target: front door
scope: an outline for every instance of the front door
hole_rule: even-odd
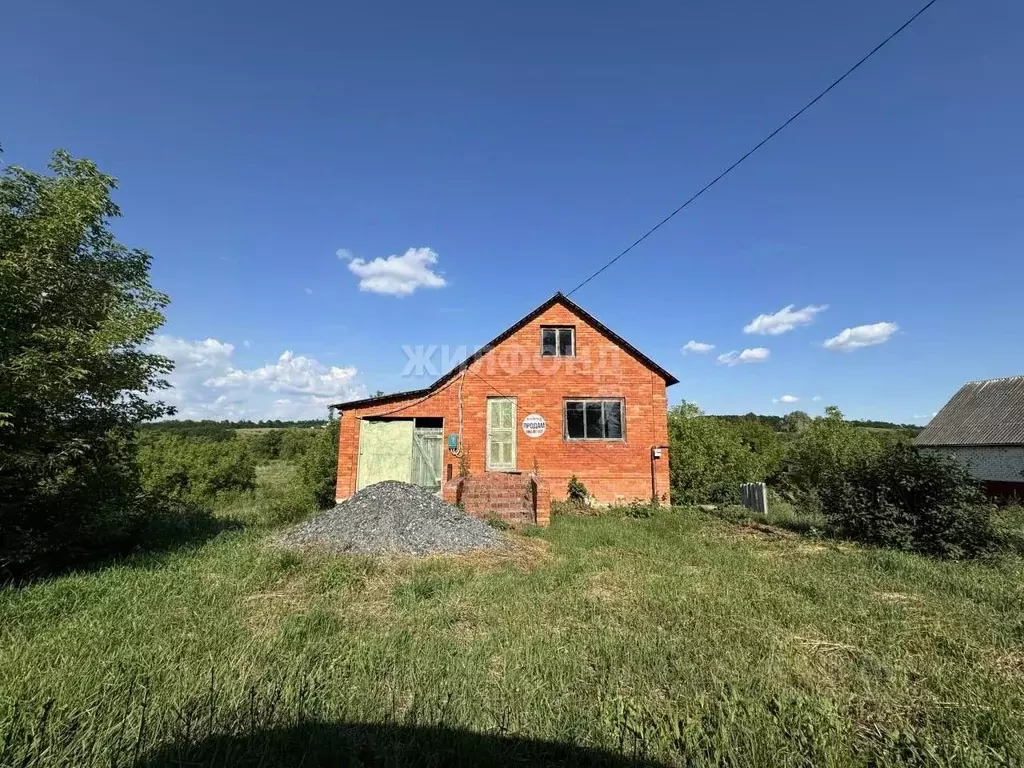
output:
[[[487,441],[486,470],[491,471],[515,471],[517,466],[516,459],[516,398],[496,397],[487,399]]]

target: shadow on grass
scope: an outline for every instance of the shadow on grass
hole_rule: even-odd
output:
[[[656,768],[664,764],[640,758],[632,758],[611,752],[563,743],[486,734],[437,726],[424,727],[383,724],[313,722],[296,726],[264,730],[242,735],[213,737],[192,743],[175,743],[141,757],[136,765],[148,768],[167,768],[183,766],[585,766],[605,766],[609,768]]]
[[[199,546],[224,532],[244,529],[244,525],[239,520],[215,516],[208,509],[184,505],[165,508],[150,517],[138,521],[128,530],[123,532],[102,548],[75,550],[69,547],[39,558],[31,562],[0,569],[0,586],[7,584],[22,586],[72,573],[87,573],[114,567],[151,568],[159,565],[166,557],[181,551]]]

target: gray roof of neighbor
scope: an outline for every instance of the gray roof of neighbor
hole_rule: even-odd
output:
[[[1018,445],[1024,445],[1024,375],[1004,378],[970,382],[964,385],[935,416],[914,442],[921,446]]]

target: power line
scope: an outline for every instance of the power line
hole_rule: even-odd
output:
[[[753,147],[679,206],[643,234],[626,248],[566,294],[568,296],[572,295],[623,257],[690,205],[802,115],[865,63],[927,11],[938,0],[930,0],[898,28],[883,40],[826,88]]]

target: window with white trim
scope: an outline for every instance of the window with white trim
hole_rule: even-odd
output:
[[[541,330],[541,357],[575,357],[575,329],[570,326],[543,326]]]
[[[566,399],[564,403],[564,439],[569,440],[623,440],[625,431],[624,418],[624,404],[622,399]]]

